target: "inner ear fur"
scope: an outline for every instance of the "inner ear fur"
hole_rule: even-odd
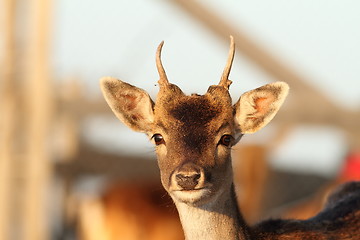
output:
[[[147,92],[142,89],[138,88],[120,80],[110,77],[105,77],[100,80],[100,86],[105,99],[108,104],[117,117],[126,125],[136,131],[148,133],[151,129],[151,127],[154,120],[154,112],[153,114],[154,103],[151,99]]]
[[[287,95],[289,90],[289,86],[284,82],[276,82],[274,83],[268,84],[258,88],[250,91],[243,94],[235,105],[235,122],[237,123],[241,133],[245,134],[249,133],[253,133],[259,130],[271,121],[276,114],[279,109],[284,101]]]

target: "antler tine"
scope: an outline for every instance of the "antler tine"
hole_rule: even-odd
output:
[[[224,88],[228,89],[232,82],[228,79],[231,69],[234,57],[235,51],[235,45],[233,36],[230,35],[230,48],[227,62],[225,67],[220,81],[218,85],[221,86],[225,87]]]
[[[163,67],[161,59],[161,53],[162,47],[164,43],[164,41],[162,41],[159,45],[157,49],[156,56],[156,64],[159,75],[160,78],[158,82],[160,86],[164,85],[168,85],[169,83],[168,79],[167,78],[166,73]]]

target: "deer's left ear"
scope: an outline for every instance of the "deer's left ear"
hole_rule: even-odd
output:
[[[289,87],[286,83],[282,82],[275,82],[250,91],[243,94],[235,105],[235,121],[239,129],[242,134],[253,133],[259,130],[272,120],[284,101],[289,91]]]

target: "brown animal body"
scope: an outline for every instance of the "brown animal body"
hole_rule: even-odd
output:
[[[160,59],[162,44],[158,48],[156,60],[160,78],[159,82],[160,88],[155,104],[145,91],[122,81],[108,77],[101,79],[101,85],[105,98],[115,114],[120,120],[133,130],[146,133],[156,146],[156,151],[162,184],[173,200],[178,211],[186,239],[191,240],[204,239],[208,240],[267,239],[359,239],[360,227],[358,184],[352,194],[341,192],[334,198],[336,203],[331,203],[317,216],[311,219],[303,221],[291,220],[269,220],[252,227],[246,224],[239,209],[234,191],[233,176],[231,161],[231,149],[241,138],[245,134],[256,132],[270,122],[282,104],[288,92],[288,84],[281,82],[271,83],[243,94],[234,106],[228,90],[231,82],[228,78],[233,60],[235,47],[232,38],[229,58],[219,84],[211,86],[204,95],[185,95],[180,88],[168,81]]]
[[[121,182],[123,183],[113,184],[105,189],[101,197],[83,202],[80,208],[79,215],[79,237],[83,240],[115,240],[119,239],[130,240],[180,240],[184,238],[177,212],[170,198],[163,189],[160,188],[160,184],[147,183]]]
[[[330,195],[323,210],[315,216],[306,220],[298,220],[280,219],[264,221],[256,225],[251,228],[253,239],[295,239],[303,240],[310,239],[322,240],[343,239],[360,239],[360,182],[349,182],[342,185],[334,193]]]
[[[328,183],[312,196],[309,197],[297,203],[287,207],[281,210],[280,213],[282,218],[301,219],[307,219],[312,217],[319,213],[327,199],[329,195],[332,192],[341,185],[347,182],[360,180],[360,153],[351,153],[345,158],[344,165],[340,171],[338,176],[333,180]]]

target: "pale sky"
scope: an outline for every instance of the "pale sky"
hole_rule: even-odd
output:
[[[147,90],[154,96],[157,90],[155,84],[158,79],[154,61],[156,48],[162,39],[166,41],[163,50],[163,62],[170,80],[181,87],[187,93],[197,92],[204,93],[209,85],[217,83],[227,57],[228,45],[191,18],[170,1],[160,0],[133,0],[129,1],[109,0],[63,0],[56,1],[54,13],[53,48],[53,69],[57,78],[63,79],[73,76],[80,77],[89,87],[91,96],[99,94],[98,79],[103,76],[111,75]],[[324,92],[341,106],[360,109],[360,1],[310,0],[237,1],[203,0],[201,2],[236,26],[240,28],[297,71],[312,80],[311,84]],[[325,129],[301,128],[293,133],[280,149],[274,150],[274,163],[286,167],[289,159],[294,159],[289,168],[302,168],[313,167],[315,157],[320,165],[314,168],[327,174],[335,169],[346,146],[341,132],[335,129]],[[242,92],[276,80],[269,77],[238,53],[236,57],[231,75],[233,82],[231,92],[236,100]],[[92,139],[101,139],[102,143],[110,148],[129,149],[120,136],[134,136],[134,142],[143,145],[144,152],[151,152],[151,145],[147,145],[146,138],[125,129],[120,123],[116,124],[108,123],[106,129],[100,132],[92,129],[97,128],[102,120],[88,120],[85,133]],[[308,149],[317,145],[318,149]]]
[[[110,0],[104,1],[96,0],[56,1],[55,9],[54,48],[54,71],[61,77],[72,75],[78,75],[91,85],[95,85],[98,78],[104,75],[113,75],[144,87],[153,86],[157,78],[154,63],[154,52],[160,41],[165,40],[163,55],[165,66],[171,77],[185,88],[195,91],[204,90],[210,81],[217,81],[225,61],[228,47],[210,32],[169,1],[161,0],[140,0],[124,1]],[[313,84],[342,103],[354,107],[360,105],[360,49],[357,45],[360,41],[360,1],[309,0],[287,1],[226,1],[204,0],[200,2],[217,12],[234,25],[246,30],[248,34],[302,74],[317,81]],[[239,92],[267,81],[273,81],[248,64],[241,54],[237,54],[237,63],[232,72],[232,79],[242,81],[242,85],[234,85]]]

